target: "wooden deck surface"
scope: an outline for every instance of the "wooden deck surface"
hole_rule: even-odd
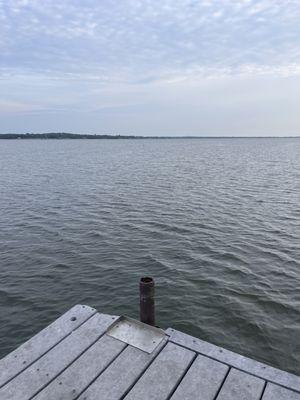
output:
[[[172,329],[167,329],[163,338],[153,352],[148,353],[109,335],[109,327],[117,325],[119,317],[99,313],[94,309],[87,306],[77,305],[27,342],[0,361],[0,400],[117,400],[121,399],[132,400],[197,400],[300,400],[300,377],[268,366]]]

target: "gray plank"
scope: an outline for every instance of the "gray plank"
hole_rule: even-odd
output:
[[[87,306],[76,305],[48,326],[7,356],[0,360],[0,387],[26,368],[69,334],[75,329],[89,318],[96,313],[96,310]]]
[[[217,400],[260,400],[263,390],[265,382],[261,379],[235,369],[231,369],[225,381],[217,398]]]
[[[161,350],[165,343],[165,339],[163,342],[153,353],[149,354],[141,350],[131,346],[128,346],[86,391],[79,397],[79,400],[116,400],[121,398],[136,381],[153,359]]]
[[[300,377],[290,373],[280,370],[259,362],[222,348],[212,344],[188,335],[170,328],[165,331],[170,337],[170,341],[180,344],[204,355],[206,355],[219,361],[241,370],[260,377],[271,382],[281,385],[294,390],[300,392]]]
[[[120,341],[104,335],[80,357],[72,364],[43,390],[38,395],[34,397],[34,400],[59,400],[57,399],[71,400],[75,399],[82,392],[86,389],[89,385],[109,364],[126,346],[126,344]]]
[[[195,353],[191,351],[170,343],[169,342],[145,372],[125,398],[127,400],[139,400],[143,399],[152,400],[152,399],[159,400],[167,399],[180,380],[192,361]]]
[[[295,392],[284,388],[274,384],[268,383],[262,399],[263,400],[300,400],[300,393]]]
[[[101,314],[96,314],[86,322],[47,353],[24,371],[0,389],[0,400],[27,400],[32,397],[58,375],[99,338],[112,323],[112,317]]]
[[[208,358],[204,356],[198,355],[180,384],[171,398],[173,400],[194,400],[198,399],[205,400],[214,400],[217,393],[224,380],[225,376],[229,369],[226,365]]]

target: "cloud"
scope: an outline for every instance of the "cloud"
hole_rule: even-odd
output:
[[[218,86],[218,95],[227,99],[223,83],[233,78],[232,84],[247,82],[258,85],[256,78],[261,77],[260,83],[273,78],[276,89],[273,95],[281,99],[280,81],[282,88],[289,87],[288,80],[300,75],[300,9],[298,0],[160,0],[125,0],[117,2],[113,0],[66,0],[62,2],[51,0],[0,0],[0,93],[3,100],[2,112],[25,111],[28,104],[28,112],[49,113],[87,113],[84,121],[88,121],[88,113],[98,112],[117,113],[140,113],[142,108],[161,107],[161,100],[157,92],[158,87],[164,90],[164,96],[172,103],[175,88],[182,104],[190,104],[190,97],[197,103],[193,87],[202,88],[208,84],[212,94]],[[217,97],[211,96],[213,102],[218,102]],[[184,84],[190,89],[188,93],[184,88]]]
[[[54,72],[76,72],[87,71],[91,73],[104,72],[113,76],[118,71],[123,75],[131,77],[149,75],[149,70],[155,78],[174,68],[183,72],[194,67],[209,68],[230,68],[248,64],[269,66],[287,65],[300,62],[299,44],[300,24],[300,7],[297,1],[262,0],[258,1],[217,1],[213,2],[185,0],[127,0],[120,2],[106,0],[101,2],[95,0],[83,2],[67,0],[63,2],[30,0],[2,0],[0,3],[2,66],[20,67],[27,71],[33,71],[47,69]]]
[[[13,113],[11,114],[25,113],[40,110],[42,109],[42,107],[38,105],[33,104],[16,102],[12,101],[2,100],[0,98],[0,114],[3,113]]]

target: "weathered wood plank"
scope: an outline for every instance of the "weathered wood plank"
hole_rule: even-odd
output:
[[[262,399],[263,400],[300,400],[300,393],[295,392],[284,388],[274,384],[268,383]]]
[[[164,340],[163,342],[153,353],[149,354],[141,350],[131,346],[128,346],[114,361],[77,400],[119,400],[129,389],[132,386],[158,353],[160,352],[166,341]]]
[[[113,322],[112,317],[101,314],[96,314],[88,320],[76,330],[34,363],[0,389],[0,400],[28,400],[36,394],[67,367],[90,346],[99,339],[99,338],[111,324]]]
[[[171,398],[173,400],[194,400],[200,398],[203,400],[214,400],[217,393],[224,380],[225,377],[229,369],[226,365],[208,358],[204,356],[198,355],[187,373]]]
[[[241,370],[260,377],[271,382],[275,383],[300,392],[300,377],[284,371],[280,370],[259,362],[222,348],[194,337],[188,335],[170,328],[165,331],[170,335],[170,341],[182,345],[202,354]]]
[[[235,369],[231,369],[225,381],[217,398],[217,400],[260,400],[263,390],[265,382],[261,379]]]
[[[94,314],[96,313],[96,310],[88,306],[76,305],[56,320],[25,343],[2,359],[0,361],[0,387],[29,366],[32,363],[48,351],[71,332],[83,323]]]
[[[122,399],[131,400],[145,399],[150,400],[193,400],[199,398],[206,400],[300,400],[300,377],[276,369],[182,333],[171,329],[166,331],[170,336],[170,342],[166,345],[167,338],[153,353],[148,354],[137,348],[128,345],[105,334],[106,330],[114,323],[117,317],[103,314],[95,314],[96,310],[86,306],[76,306],[23,345],[0,361],[0,400],[118,400]],[[265,380],[269,381],[264,391]]]
[[[192,361],[196,353],[175,345],[169,342],[145,372],[125,398],[127,400],[139,400],[143,399],[152,400],[162,400],[167,399],[180,380]]]
[[[78,397],[78,395],[86,389],[89,385],[119,354],[126,346],[126,344],[122,342],[105,335],[92,346],[43,390],[39,394],[34,397],[34,400],[52,400],[65,399],[72,400]]]

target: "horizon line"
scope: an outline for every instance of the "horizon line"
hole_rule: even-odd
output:
[[[108,134],[104,133],[98,134],[83,133],[63,132],[43,132],[41,133],[0,133],[0,139],[2,135],[3,136],[9,136],[5,139],[15,139],[19,138],[36,139],[40,138],[51,139],[72,139],[72,137],[59,137],[59,135],[71,135],[75,140],[77,136],[82,139],[86,138],[113,139],[119,138],[138,139],[244,139],[255,139],[276,138],[280,139],[295,138],[300,138],[300,135],[276,136],[272,135],[264,136],[250,136],[246,135],[236,136],[228,136],[230,135],[222,136],[214,135],[210,136],[200,135],[178,135],[174,136],[168,135],[157,136],[149,135],[122,134]],[[47,137],[47,135],[58,135],[58,137]]]

